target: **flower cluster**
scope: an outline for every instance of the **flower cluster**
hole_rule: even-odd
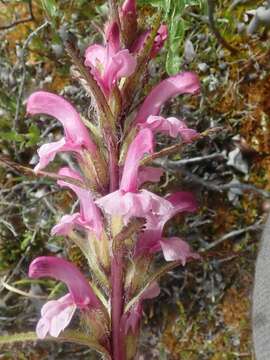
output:
[[[125,338],[138,333],[143,300],[152,298],[160,294],[157,282],[147,283],[157,253],[162,253],[166,262],[174,261],[185,266],[188,259],[200,258],[183,239],[176,237],[166,238],[163,233],[164,225],[178,213],[195,211],[198,205],[192,193],[180,191],[162,197],[149,190],[149,184],[159,181],[163,173],[162,169],[141,164],[147,155],[150,160],[156,150],[156,133],[162,133],[178,139],[184,144],[189,143],[198,137],[198,133],[186,125],[183,119],[162,116],[162,106],[172,97],[183,94],[196,94],[200,87],[198,77],[192,72],[183,72],[163,80],[150,91],[136,112],[129,113],[123,106],[125,98],[125,85],[136,71],[138,58],[144,50],[152,30],[138,31],[135,0],[126,0],[119,11],[120,27],[117,21],[109,22],[105,28],[105,45],[93,44],[86,49],[84,65],[99,87],[114,117],[114,124],[109,135],[102,126],[103,122],[92,122],[92,130],[87,128],[81,116],[71,104],[62,97],[45,91],[34,92],[27,100],[27,111],[29,115],[43,114],[54,117],[63,124],[64,137],[56,142],[42,145],[38,151],[39,161],[35,168],[37,173],[50,164],[59,152],[71,152],[77,161],[77,168],[62,167],[58,173],[58,185],[72,190],[79,199],[79,210],[75,213],[64,215],[52,229],[50,234],[64,236],[79,246],[88,260],[92,281],[92,285],[72,263],[58,257],[44,256],[36,259],[30,264],[29,277],[36,278],[47,276],[63,282],[68,286],[68,293],[59,299],[47,302],[42,308],[37,330],[38,337],[44,338],[48,333],[56,338],[69,324],[77,308],[81,311],[81,316],[85,318],[98,342],[105,346],[114,359],[126,359]],[[162,23],[154,36],[148,56],[148,61],[154,58],[162,48],[167,36],[167,27]],[[112,104],[112,98],[118,99],[120,110],[115,114]],[[126,357],[131,359],[135,356],[135,349],[133,354]]]

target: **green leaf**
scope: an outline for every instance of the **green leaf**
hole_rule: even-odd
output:
[[[49,18],[55,18],[58,14],[58,8],[55,0],[41,0],[42,5],[47,14]]]
[[[22,134],[18,134],[16,131],[10,130],[12,131],[1,131],[0,134],[0,139],[7,141],[12,141],[19,142],[19,143],[24,141],[24,136]]]
[[[185,23],[181,16],[177,15],[172,17],[172,19],[169,31],[168,50],[166,61],[166,70],[169,75],[173,75],[179,72],[181,63],[181,55],[180,55],[183,43],[184,43],[185,31]]]
[[[27,147],[31,147],[37,144],[40,140],[40,131],[37,125],[35,124],[31,124],[30,129],[29,127],[29,132],[26,136],[26,137],[28,140],[26,144]]]
[[[107,350],[102,346],[93,340],[89,339],[89,336],[79,332],[71,330],[68,330],[56,337],[47,336],[43,341],[69,342],[87,346],[95,350],[99,353],[106,356],[106,359],[110,360],[111,358]],[[21,333],[17,333],[9,335],[0,336],[0,345],[10,345],[17,342],[33,342],[39,340],[35,332],[25,332]]]

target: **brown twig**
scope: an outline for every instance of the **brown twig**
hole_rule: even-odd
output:
[[[211,249],[219,245],[228,239],[238,236],[242,234],[250,231],[254,231],[261,230],[262,228],[262,222],[261,220],[253,224],[241,229],[233,230],[230,232],[224,235],[220,238],[213,242],[209,244],[198,252],[202,253]]]
[[[210,28],[218,41],[221,45],[230,51],[230,52],[235,53],[237,52],[237,49],[230,45],[222,36],[220,32],[216,26],[215,21],[214,15],[215,9],[216,0],[207,0],[208,6],[208,14],[209,24]]]
[[[16,26],[20,24],[29,22],[34,21],[35,21],[35,18],[33,13],[32,0],[29,0],[28,3],[29,13],[29,17],[28,17],[24,19],[20,19],[13,22],[7,25],[1,26],[0,25],[0,30],[7,30]]]

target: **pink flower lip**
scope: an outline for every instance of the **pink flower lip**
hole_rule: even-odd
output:
[[[165,118],[161,116],[156,116],[152,115],[147,118],[146,122],[139,124],[141,129],[148,128],[155,132],[161,132],[169,135],[175,138],[179,135],[184,142],[189,143],[199,135],[195,130],[188,128],[184,121],[178,119],[174,117]]]
[[[62,97],[45,91],[36,91],[27,99],[27,112],[32,115],[43,114],[54,117],[62,123],[65,135],[61,140],[51,143],[42,145],[38,151],[40,160],[34,170],[37,172],[48,165],[52,161],[53,161],[57,153],[65,151],[75,152],[81,155],[81,150],[85,149],[94,154],[97,150],[96,146],[92,140],[87,129],[81,120],[80,116],[73,106],[66,100]]]
[[[194,94],[198,92],[200,88],[200,83],[198,77],[195,73],[189,72],[182,72],[174,76],[168,78],[162,81],[152,89],[148,96],[147,96],[139,110],[135,120],[136,123],[144,123],[150,115],[159,115],[161,110],[162,105],[168,100],[173,97],[177,95],[186,94]]]
[[[31,262],[28,273],[30,278],[51,277],[57,280],[64,282],[67,286],[71,295],[73,301],[78,307],[83,308],[89,305],[94,307],[98,307],[99,303],[95,295],[88,282],[82,274],[75,265],[68,261],[61,258],[50,256],[43,256],[37,258]]]
[[[90,192],[90,190],[85,189],[75,185],[62,180],[58,180],[57,182],[59,186],[68,188],[75,192],[80,202],[80,213],[76,213],[72,215],[67,215],[63,216],[59,223],[53,227],[52,232],[53,235],[67,235],[77,225],[84,228],[94,232],[99,238],[103,229],[102,218],[99,210],[95,204]],[[82,180],[80,174],[73,170],[67,167],[62,167],[58,173],[59,175],[66,176],[72,178],[76,180]]]
[[[149,154],[153,153],[154,146],[152,130],[148,129],[141,129],[129,147],[124,166],[120,185],[120,189],[124,190],[128,192],[136,192],[138,188],[138,176],[140,161],[145,153]]]

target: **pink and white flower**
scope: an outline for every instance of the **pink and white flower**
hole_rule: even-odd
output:
[[[185,265],[187,258],[193,258],[198,259],[199,255],[193,252],[188,244],[181,239],[176,237],[168,238],[164,238],[162,235],[163,229],[166,223],[174,216],[178,213],[185,212],[192,212],[197,210],[197,203],[192,193],[186,192],[176,192],[166,197],[166,200],[170,202],[172,206],[171,210],[165,214],[160,216],[155,215],[153,216],[149,215],[147,218],[146,227],[145,231],[140,234],[135,250],[135,257],[149,254],[153,254],[157,252],[162,251],[166,261],[181,261],[182,265]]]
[[[156,133],[160,132],[165,133],[175,138],[178,136],[180,136],[184,142],[190,142],[199,135],[194,129],[188,128],[184,121],[178,119],[174,117],[165,118],[161,116],[152,116],[152,115],[147,118],[147,120],[141,124],[139,124],[141,128],[148,128],[152,130],[152,131]]]
[[[37,257],[30,265],[29,270],[29,277],[33,278],[50,277],[63,282],[67,285],[69,293],[57,300],[51,300],[44,304],[41,310],[41,317],[37,324],[36,331],[39,338],[41,339],[45,338],[48,333],[53,337],[57,337],[69,324],[77,308],[81,310],[92,309],[96,309],[100,308],[100,303],[89,284],[85,278],[75,265],[63,259],[49,256]]]
[[[168,78],[162,81],[154,87],[144,101],[137,114],[135,121],[138,124],[146,122],[149,116],[154,115],[159,115],[162,107],[165,102],[171,98],[177,95],[184,94],[193,94],[198,92],[200,88],[200,83],[198,78],[196,74],[191,72],[182,72],[174,76]]]
[[[114,87],[121,78],[130,76],[135,71],[136,65],[136,58],[130,53],[128,49],[121,49],[120,44],[120,37],[118,25],[115,22],[108,25],[106,32],[106,47],[95,43],[87,48],[85,54],[85,65],[91,68],[91,71],[106,96],[110,95]]]
[[[80,212],[70,215],[64,215],[61,219],[59,223],[52,228],[51,233],[53,235],[61,235],[65,236],[69,234],[74,228],[74,227],[78,226],[93,232],[99,237],[101,235],[103,227],[101,214],[99,210],[95,204],[90,191],[88,190],[62,180],[58,180],[57,182],[59,186],[63,187],[67,187],[73,191],[77,195],[80,202]],[[77,180],[83,181],[79,173],[67,167],[61,168],[58,174],[62,176],[66,176],[71,178]]]
[[[125,162],[122,176],[120,184],[120,189],[97,200],[96,203],[107,213],[111,215],[119,215],[123,217],[125,224],[132,217],[145,217],[150,214],[163,215],[172,209],[171,203],[167,200],[162,198],[155,194],[144,189],[139,191],[138,188],[138,176],[140,161],[145,153],[152,153],[154,145],[153,142],[153,135],[151,129],[141,129],[129,147]]]
[[[59,141],[42,145],[38,151],[39,161],[34,170],[37,172],[47,166],[55,157],[58,152],[70,151],[81,155],[81,151],[85,149],[94,154],[97,150],[96,146],[89,136],[89,133],[82,121],[79,114],[71,104],[62,97],[45,91],[39,91],[32,94],[27,101],[27,112],[32,115],[43,114],[54,117],[61,122],[64,128],[64,137]]]

